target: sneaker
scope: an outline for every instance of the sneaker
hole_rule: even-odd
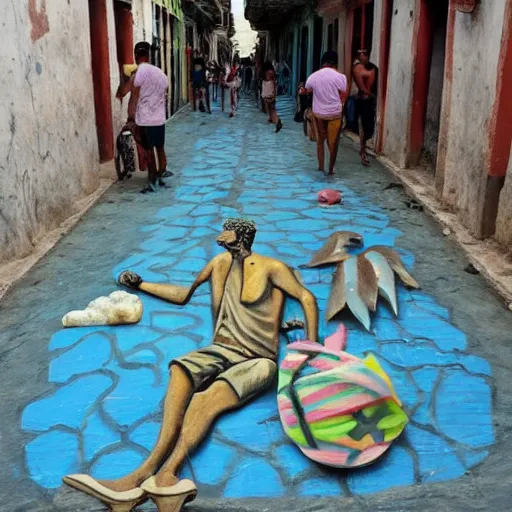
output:
[[[162,177],[162,178],[166,178],[171,177],[175,174],[173,172],[167,169],[163,172]]]
[[[160,178],[158,181],[158,186],[164,188],[169,188],[171,187],[164,182],[166,181],[162,181],[164,180]]]
[[[278,123],[276,126],[276,133],[279,133],[281,130],[283,126],[282,122],[281,121],[280,119]]]

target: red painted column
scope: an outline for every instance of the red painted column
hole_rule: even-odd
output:
[[[116,36],[118,61],[120,65],[129,64],[134,64],[134,59],[133,50],[134,46],[133,33],[133,16],[131,10],[125,7],[119,5],[119,3],[115,3]]]
[[[110,70],[108,40],[107,9],[106,0],[89,0],[92,67],[97,132],[99,147],[100,161],[104,162],[112,159],[114,155],[114,145],[110,77]]]
[[[428,4],[428,0],[417,0],[417,10],[414,33],[416,34],[415,46],[413,56],[414,67],[413,74],[413,90],[410,126],[410,140],[408,154],[406,160],[406,166],[414,165],[418,162],[423,144],[425,123],[427,107],[430,70],[432,56],[433,34],[433,22]]]
[[[386,104],[387,100],[388,77],[390,53],[391,35],[393,8],[393,0],[384,0],[381,22],[379,57],[379,77],[377,107],[377,128],[376,145],[375,149],[378,154],[382,153],[384,146],[384,136]]]
[[[500,53],[497,72],[496,97],[489,124],[489,143],[490,147],[486,188],[483,204],[480,233],[482,238],[490,237],[495,233],[500,195],[505,181],[512,142],[512,98],[511,94],[512,86],[512,0],[508,0],[505,7],[505,14],[503,24]]]
[[[489,176],[502,177],[506,175],[512,140],[512,35],[512,0],[508,0],[505,10],[504,22],[501,43],[501,48],[498,67],[498,75],[496,91],[496,98],[493,109],[490,125],[490,153]]]

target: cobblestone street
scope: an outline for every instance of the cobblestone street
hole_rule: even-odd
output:
[[[168,362],[173,358],[211,343],[213,329],[208,287],[200,288],[187,307],[174,306],[141,294],[145,315],[137,326],[62,329],[60,319],[71,309],[83,309],[90,300],[116,290],[115,280],[121,271],[131,269],[148,281],[190,284],[199,270],[221,250],[214,241],[226,217],[247,217],[258,224],[254,252],[280,259],[298,270],[334,231],[347,230],[362,234],[365,244],[393,246],[423,289],[411,292],[398,284],[399,317],[381,300],[369,333],[346,311],[340,318],[349,330],[347,351],[360,357],[373,352],[391,378],[411,420],[402,435],[378,463],[356,471],[329,471],[305,458],[285,436],[278,417],[275,388],[243,408],[220,419],[201,448],[190,457],[181,474],[199,484],[199,496],[189,510],[313,510],[341,510],[440,510],[436,500],[451,498],[454,510],[487,510],[507,503],[512,465],[509,443],[512,406],[508,387],[512,379],[511,316],[482,277],[464,272],[467,262],[463,253],[424,212],[406,207],[407,198],[399,187],[388,187],[392,176],[373,159],[371,168],[361,168],[355,144],[342,138],[335,178],[326,178],[316,170],[315,146],[303,134],[301,125],[293,122],[294,104],[290,99],[277,102],[285,127],[277,136],[252,101],[244,99],[234,120],[215,105],[212,116],[183,110],[167,126],[167,154],[175,176],[169,180],[170,188],[146,196],[138,193],[144,178],[141,173],[126,184],[114,184],[94,209],[2,300],[0,325],[1,399],[2,510],[103,510],[98,502],[60,486],[63,474],[86,472],[97,478],[118,478],[137,467],[153,447],[159,430],[161,405],[168,379]],[[324,315],[334,268],[321,269],[299,269],[305,284],[319,300],[322,338],[336,331],[337,322],[325,322]],[[326,187],[341,190],[344,204],[321,208],[316,193]],[[288,302],[284,321],[303,315],[298,303]],[[296,332],[282,338],[281,358],[287,342],[302,335]],[[153,510],[150,502],[140,508]]]

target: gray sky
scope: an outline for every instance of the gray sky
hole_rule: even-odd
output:
[[[233,39],[239,43],[240,47],[240,54],[242,57],[250,54],[256,42],[256,32],[252,31],[249,23],[244,16],[244,0],[232,0],[232,11],[234,15],[236,34]]]

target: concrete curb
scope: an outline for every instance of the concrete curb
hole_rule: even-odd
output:
[[[41,238],[37,241],[32,252],[24,258],[10,261],[0,265],[0,301],[16,282],[23,278],[30,270],[35,265],[64,237],[68,234],[85,215],[91,209],[95,206],[105,193],[116,181],[117,177],[113,177],[114,173],[114,166],[113,161],[100,165],[99,176],[99,186],[93,193],[78,202],[78,211],[73,215],[65,220],[56,228],[48,232]],[[176,117],[184,112],[190,105],[186,103],[166,121],[166,124],[171,123]]]
[[[384,156],[378,156],[372,151],[367,152],[374,157],[390,171],[392,175],[402,183],[407,194],[420,203],[429,214],[440,223],[446,236],[452,237],[465,252],[469,260],[487,281],[492,285],[507,304],[512,311],[512,262],[508,261],[507,255],[499,245],[492,239],[480,240],[471,235],[467,229],[463,227],[455,214],[447,210],[437,198],[435,193],[433,176],[418,169],[401,169]],[[344,133],[345,137],[355,143],[359,142],[358,136]]]

